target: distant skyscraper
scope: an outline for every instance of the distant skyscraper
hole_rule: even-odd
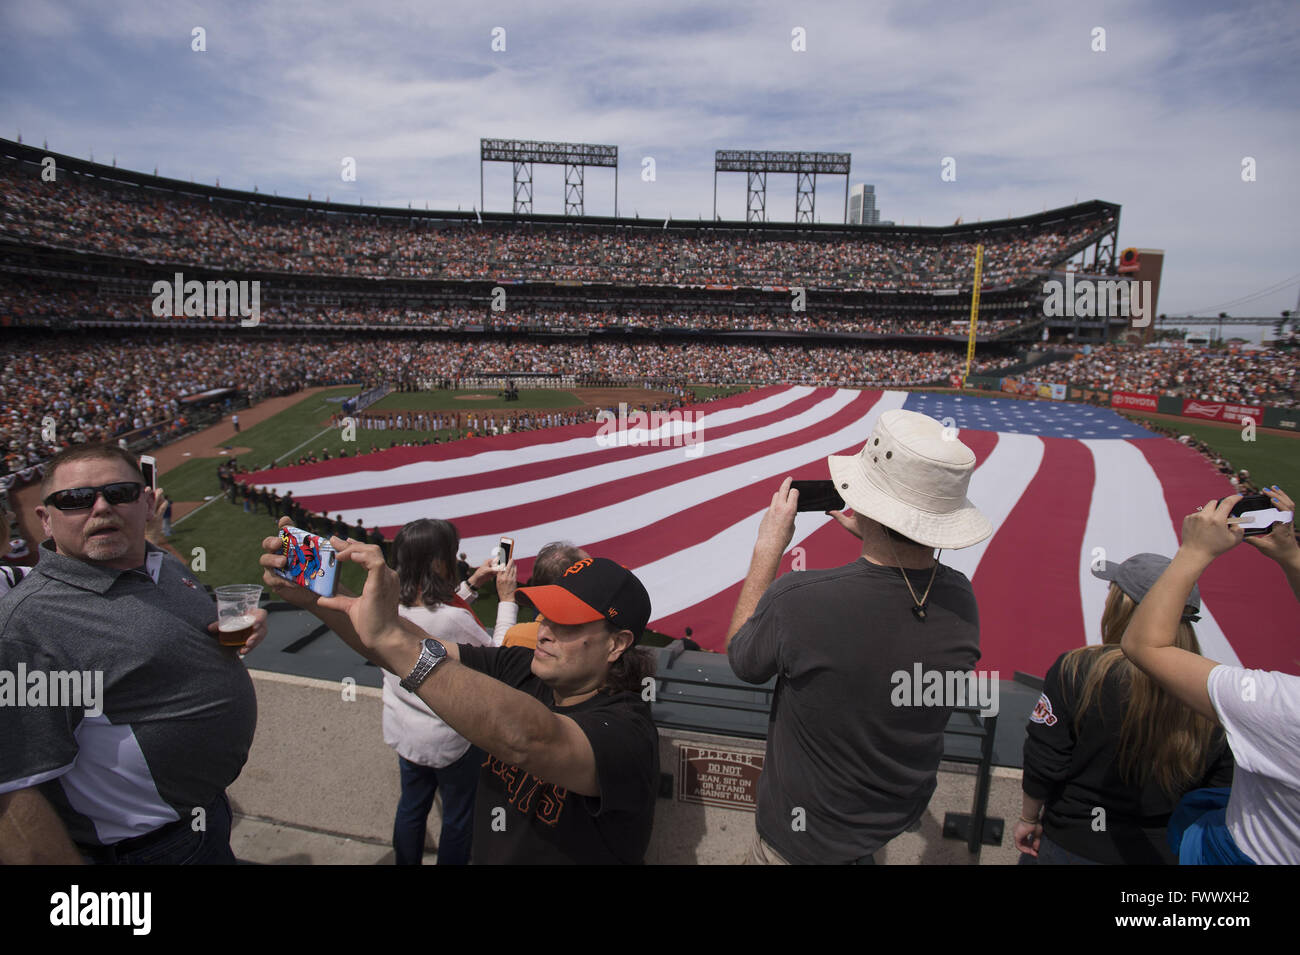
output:
[[[876,207],[876,199],[873,184],[858,184],[851,188],[849,203],[849,224],[877,225],[881,224],[879,212]]]

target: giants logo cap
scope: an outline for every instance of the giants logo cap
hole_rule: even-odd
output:
[[[610,559],[587,557],[571,565],[555,584],[519,588],[518,593],[534,606],[548,620],[564,625],[575,625],[606,619],[617,629],[627,629],[639,641],[650,618],[651,606],[649,595],[642,583],[628,570]]]

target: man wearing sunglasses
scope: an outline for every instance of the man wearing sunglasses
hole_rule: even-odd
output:
[[[48,539],[40,545],[40,561],[24,584],[0,599],[0,863],[234,863],[229,844],[231,817],[225,790],[240,772],[251,744],[257,713],[252,683],[236,651],[218,645],[215,603],[183,563],[146,541],[145,529],[156,502],[133,456],[112,445],[80,445],[59,453],[47,466],[36,511]],[[250,647],[266,634],[265,611],[260,610]]]

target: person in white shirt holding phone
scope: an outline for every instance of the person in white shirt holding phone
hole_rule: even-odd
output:
[[[1300,675],[1223,665],[1172,646],[1180,614],[1193,585],[1212,561],[1245,540],[1280,565],[1294,594],[1300,601],[1300,549],[1295,536],[1294,503],[1277,485],[1263,489],[1284,520],[1272,524],[1267,533],[1247,537],[1245,528],[1230,516],[1240,494],[1209,502],[1184,519],[1181,545],[1173,560],[1139,605],[1122,640],[1122,649],[1134,664],[1193,709],[1223,726],[1236,763],[1233,785],[1225,807],[1202,798],[1198,808],[1188,807],[1187,824],[1179,827],[1179,850],[1182,863],[1300,864]],[[1175,819],[1171,819],[1171,843],[1174,839]]]
[[[468,865],[472,840],[474,808],[479,769],[486,755],[445,723],[418,696],[401,688],[398,676],[384,670],[383,701],[383,739],[398,753],[402,789],[394,823],[393,841],[396,865],[421,865],[428,816],[437,792],[442,792],[442,820],[437,859],[439,865]],[[485,646],[499,645],[507,628],[517,619],[516,576],[513,562],[498,565],[491,559],[457,587],[458,532],[449,521],[424,519],[408,523],[398,533],[392,545],[392,559],[401,585],[399,613],[431,635],[454,643]],[[496,576],[499,600],[497,637],[486,631],[469,608],[477,586]]]

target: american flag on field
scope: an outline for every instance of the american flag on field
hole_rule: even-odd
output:
[[[978,458],[968,496],[992,521],[996,533],[978,546],[943,553],[940,560],[971,578],[981,612],[981,668],[1042,674],[1061,652],[1100,639],[1100,622],[1108,585],[1089,572],[1094,560],[1121,561],[1138,552],[1175,553],[1183,517],[1208,501],[1233,492],[1225,478],[1194,450],[1143,429],[1108,410],[1081,405],[891,391],[772,386],[690,409],[686,422],[631,433],[631,442],[598,441],[595,423],[374,454],[259,473],[253,483],[290,491],[308,509],[380,526],[389,540],[406,521],[437,516],[455,522],[472,564],[484,560],[503,534],[515,538],[521,582],[529,573],[532,555],[545,543],[563,539],[628,566],[646,584],[653,601],[652,628],[674,637],[693,631],[693,638],[706,649],[720,649],[763,513],[783,477],[827,479],[826,455],[857,453],[881,413],[894,407],[920,411],[953,426]],[[1201,579],[1202,618],[1196,627],[1206,657],[1222,662],[1297,673],[1296,604],[1282,574],[1269,559],[1243,544],[1216,562]],[[842,565],[858,557],[858,542],[823,513],[801,513],[781,571],[789,572],[798,545],[803,566],[814,568]]]

